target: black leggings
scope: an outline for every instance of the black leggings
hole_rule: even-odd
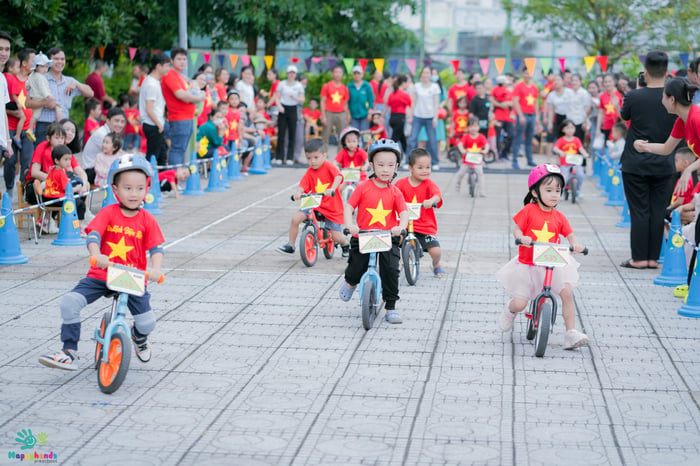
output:
[[[403,151],[405,154],[407,145],[406,138],[404,131],[406,120],[406,115],[402,113],[392,113],[389,122],[390,126],[392,130],[392,139],[396,142],[400,143]]]
[[[399,243],[398,237],[391,240],[393,245],[391,250],[378,253],[377,257],[379,269],[379,273],[382,283],[383,298],[385,302],[385,307],[386,311],[395,309],[395,304],[399,297],[399,264],[400,260]],[[360,253],[358,239],[353,236],[350,241],[350,253],[347,267],[345,271],[345,280],[351,286],[356,286],[364,273],[368,268],[370,254],[364,254]]]
[[[281,161],[294,159],[294,150],[296,134],[297,120],[297,106],[291,106],[283,105],[284,111],[278,114],[278,141],[276,155],[276,159]],[[284,150],[284,143],[286,139],[287,145],[287,151]]]

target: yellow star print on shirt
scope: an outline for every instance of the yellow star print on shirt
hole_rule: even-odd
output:
[[[332,103],[335,104],[339,104],[341,103],[342,95],[337,91],[336,91],[332,94],[331,95]]]
[[[696,158],[700,157],[700,154],[699,156],[697,151],[696,153],[695,147],[696,143],[688,143],[688,148],[692,151]]]
[[[321,183],[320,177],[317,181],[315,188],[314,188],[316,193],[322,193],[326,191],[327,189],[331,184],[332,183]]]
[[[530,106],[534,105],[535,99],[535,97],[534,96],[530,94],[525,97],[526,102],[528,106]]]
[[[607,103],[609,104],[605,104],[605,114],[614,114],[616,113],[615,108],[615,106],[611,103]]]
[[[107,243],[111,248],[112,250],[108,257],[110,259],[115,258],[113,257],[118,257],[124,261],[128,260],[126,257],[127,253],[134,249],[134,246],[129,246],[125,245],[125,241],[123,237],[121,237],[118,243],[114,243],[107,241]]]
[[[550,232],[548,229],[548,223],[545,221],[542,229],[538,230],[532,229],[532,232],[535,234],[537,242],[549,242],[550,239],[555,236],[555,232]]]
[[[478,147],[475,141],[472,146],[468,148],[467,147],[467,152],[474,153],[476,153],[481,152],[481,148]]]
[[[379,223],[383,226],[386,226],[386,219],[387,215],[392,211],[390,210],[384,209],[383,202],[381,198],[378,203],[376,208],[366,208],[367,212],[369,212],[372,216],[372,217],[369,223],[371,225],[375,223]]]
[[[24,90],[23,88],[17,96],[17,102],[22,109],[26,109],[25,103],[26,101],[26,94]]]

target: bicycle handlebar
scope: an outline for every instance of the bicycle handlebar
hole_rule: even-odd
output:
[[[320,195],[325,196],[325,193],[312,193],[306,194],[307,193],[300,195],[300,199],[306,198],[309,197],[316,195]],[[335,191],[331,191],[330,197],[334,197],[335,195]],[[297,199],[294,198],[294,195],[291,195],[290,198],[292,201],[296,201]]]
[[[369,230],[359,230],[359,233],[381,233],[390,232],[390,230],[385,230],[371,229]],[[402,229],[400,235],[401,236],[406,236],[408,233],[406,229]],[[344,227],[343,232],[344,235],[349,235],[350,233],[349,229]]]
[[[555,243],[539,242],[533,241],[529,244],[532,245],[548,245],[557,244]],[[581,254],[586,255],[588,255],[589,251],[587,247],[585,247]],[[516,239],[515,242],[516,245],[522,245],[522,241],[520,239]],[[573,246],[569,245],[569,250],[573,252],[574,251]]]
[[[97,267],[97,258],[94,256],[90,256],[89,261],[90,265]],[[165,281],[165,276],[161,275],[160,279],[156,283],[161,284]],[[148,271],[144,271],[146,280],[148,280],[149,275]],[[110,261],[110,265],[113,265],[112,261],[111,263]]]

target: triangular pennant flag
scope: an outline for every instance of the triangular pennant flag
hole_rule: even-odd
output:
[[[373,61],[375,68],[375,69],[381,73],[383,73],[384,66],[385,62],[385,59],[381,58],[374,58]]]
[[[216,56],[219,63],[219,67],[222,68],[223,68],[225,59],[225,56],[222,54],[217,54]]]
[[[287,59],[284,57],[280,57],[275,61],[277,61],[278,71],[280,71],[284,69]]]
[[[274,56],[270,55],[265,55],[264,59],[265,63],[267,69],[272,69],[272,68],[274,61]]]
[[[137,49],[136,47],[128,47],[128,51],[130,59],[130,61],[133,61],[136,53]]]
[[[94,56],[95,50],[95,48],[94,47],[90,47],[90,60],[92,60]]]
[[[203,54],[205,62],[208,63],[210,62],[211,54],[209,53],[205,53]]]
[[[688,66],[689,54],[688,52],[682,52],[684,53],[679,53],[679,57],[685,68],[689,67]]]
[[[558,58],[560,65],[561,72],[563,75],[566,69],[566,58]]]
[[[528,58],[524,58],[524,62],[527,70],[529,74],[532,77],[534,75],[536,63],[536,58],[530,57]]]
[[[171,56],[171,52],[170,50],[166,50],[164,53],[170,58]],[[153,51],[154,54],[159,52],[157,51]]]
[[[347,73],[350,73],[352,68],[354,64],[355,59],[353,58],[344,58],[343,61],[344,66]]]
[[[416,59],[405,59],[405,62],[411,74],[415,75],[416,71]]]
[[[607,68],[608,56],[597,56],[596,58],[604,74],[607,70]]]
[[[465,61],[465,67],[467,72],[469,73],[472,71],[475,61],[475,59],[471,58],[467,58]]]
[[[390,70],[391,74],[394,75],[396,74],[398,65],[398,59],[391,59],[389,60]]]
[[[195,66],[198,60],[199,54],[198,52],[194,52],[194,51],[189,53],[190,61],[193,67],[194,66]]]
[[[519,72],[521,68],[523,61],[523,59],[517,58],[513,58],[511,63],[513,72]]]
[[[595,62],[595,56],[585,56],[584,59],[585,65],[588,73],[589,72],[590,72]]]
[[[638,54],[639,61],[640,61],[642,65],[644,65],[646,60],[646,55],[640,54],[639,56]]]
[[[311,59],[313,63],[318,64],[324,59],[321,57],[312,57]]]
[[[234,69],[238,60],[238,55],[236,54],[230,54],[229,57],[231,64],[231,68]]]
[[[423,66],[426,67],[430,66],[432,62],[432,59],[427,58],[423,60]]]
[[[327,61],[328,69],[332,69],[331,70],[336,66],[337,62],[338,61],[334,58],[328,58]]]
[[[548,75],[551,70],[551,66],[552,60],[551,58],[540,58],[540,63],[542,68],[542,72],[544,76]]]
[[[259,57],[255,55],[251,55],[250,58],[250,62],[255,70],[257,70],[259,65]]]
[[[358,59],[359,64],[361,67],[364,75],[366,73],[366,69],[368,61],[368,59]]]
[[[458,59],[454,59],[456,60],[451,60],[451,64],[452,64],[455,75],[458,72],[460,64],[460,60]]]
[[[120,57],[124,55],[123,54],[125,46],[124,45],[120,45],[119,48],[119,55]]]
[[[488,74],[490,62],[489,58],[481,58],[483,59],[479,59],[479,63],[482,70],[482,74],[486,76]]]
[[[502,74],[505,66],[506,59],[504,58],[495,58],[494,61],[495,66],[497,71],[499,75]]]
[[[299,57],[291,57],[291,63],[297,64],[299,61]]]
[[[104,54],[105,48],[104,46],[100,46],[98,47],[98,51],[100,58],[100,59],[104,59]]]
[[[304,60],[305,62],[307,72],[309,72],[311,68],[312,62],[311,58],[307,58]]]
[[[147,49],[143,49],[142,51],[141,49],[141,61],[144,62],[145,62],[148,54],[148,50]]]

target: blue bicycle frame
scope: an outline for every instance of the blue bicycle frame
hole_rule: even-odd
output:
[[[359,290],[360,296],[363,296],[365,280],[368,278],[374,283],[375,287],[375,303],[379,303],[379,300],[381,296],[382,290],[381,278],[377,270],[378,265],[377,260],[377,253],[375,252],[370,253],[368,268],[366,272],[362,276],[360,280],[359,286]],[[362,301],[360,299],[360,305],[362,305]]]
[[[124,332],[124,335],[130,336],[130,329],[126,320],[126,311],[128,308],[128,294],[124,293],[119,293],[114,298],[111,314],[110,322],[104,332],[104,337],[99,336],[100,331],[99,326],[96,330],[95,328],[94,339],[102,345],[101,350],[102,353],[101,360],[107,362],[109,353],[109,343],[113,335],[118,331],[120,326]]]

